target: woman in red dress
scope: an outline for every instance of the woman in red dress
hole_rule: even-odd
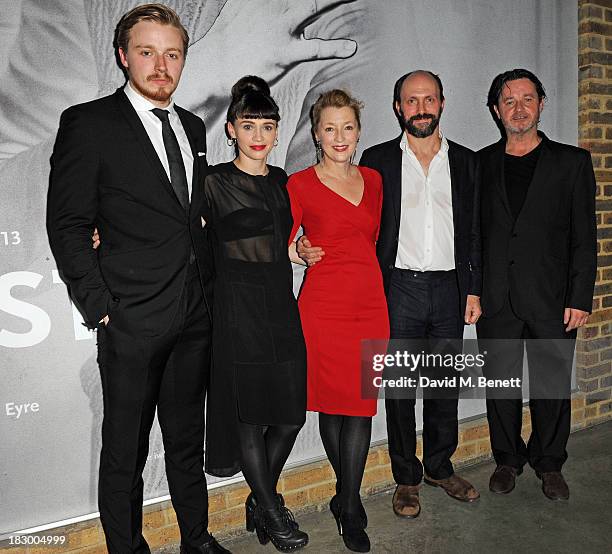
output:
[[[293,238],[301,224],[311,243],[323,247],[325,258],[307,269],[299,300],[299,308],[307,350],[307,409],[319,412],[319,428],[323,444],[336,475],[336,494],[329,504],[347,548],[366,553],[371,547],[365,529],[367,519],[360,499],[359,492],[370,443],[372,418],[376,414],[377,402],[375,398],[363,398],[361,387],[361,339],[387,339],[389,335],[388,315],[381,276],[375,252],[382,202],[382,184],[380,175],[373,170],[351,164],[360,134],[360,103],[341,90],[332,90],[320,96],[311,111],[312,130],[316,140],[319,163],[291,176],[287,184],[294,221]]]

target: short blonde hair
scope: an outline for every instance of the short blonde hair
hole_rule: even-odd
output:
[[[156,3],[150,3],[137,6],[122,16],[115,30],[114,43],[116,51],[120,48],[125,52],[127,52],[131,29],[138,23],[142,21],[150,21],[166,25],[173,26],[181,32],[183,45],[183,56],[186,57],[189,43],[189,37],[187,31],[181,22],[179,17],[174,10],[162,4]]]
[[[314,137],[317,126],[320,122],[321,114],[324,109],[329,107],[338,108],[348,107],[353,110],[357,123],[359,129],[361,129],[361,124],[360,119],[363,103],[352,96],[347,91],[340,89],[335,89],[322,93],[312,107],[310,115],[311,119],[311,128]]]

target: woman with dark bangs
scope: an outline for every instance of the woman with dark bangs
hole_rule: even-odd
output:
[[[235,147],[236,157],[232,162],[216,165],[205,179],[204,188],[207,205],[203,218],[210,231],[216,269],[213,317],[213,363],[207,403],[206,472],[219,476],[231,476],[241,470],[252,491],[246,502],[246,526],[249,531],[256,530],[261,545],[271,541],[279,551],[295,550],[308,544],[308,535],[300,530],[276,489],[279,476],[305,420],[306,404],[306,352],[297,304],[293,294],[291,262],[286,250],[293,221],[286,187],[287,176],[283,170],[266,164],[268,155],[277,142],[279,111],[266,82],[255,76],[246,76],[234,85],[226,123],[229,145]],[[293,248],[290,254],[293,261],[301,263]]]

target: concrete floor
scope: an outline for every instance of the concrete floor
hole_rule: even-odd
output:
[[[368,531],[374,553],[406,553],[410,552],[467,554],[488,553],[568,553],[595,554],[612,553],[612,422],[572,434],[568,446],[569,458],[564,468],[564,474],[570,487],[570,501],[552,502],[543,495],[540,482],[529,467],[518,479],[516,489],[507,496],[494,495],[488,491],[488,481],[495,464],[491,462],[462,469],[459,473],[473,483],[481,492],[481,497],[476,503],[468,505],[450,498],[442,490],[424,485],[421,490],[422,513],[416,520],[402,520],[394,515],[391,508],[391,490],[363,501],[369,517]],[[300,528],[310,534],[310,544],[302,551],[316,554],[347,553],[330,512],[326,510],[299,516]],[[276,552],[271,543],[262,548],[254,535],[246,534],[222,543],[235,554],[262,554]],[[179,550],[175,546],[156,550],[154,554],[173,554]]]

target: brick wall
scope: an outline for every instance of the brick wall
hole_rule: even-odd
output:
[[[283,472],[278,490],[284,495],[287,505],[297,513],[325,509],[335,490],[335,483],[331,466],[326,460]],[[210,492],[209,503],[210,531],[222,539],[244,531],[244,502],[249,491],[244,482],[215,489]],[[460,425],[459,446],[453,458],[454,465],[459,468],[486,460],[491,456],[487,423],[485,417]],[[170,502],[165,502],[144,508],[143,532],[149,544],[153,548],[166,544],[177,544],[180,539],[176,518]],[[66,534],[67,541],[61,552],[72,554],[105,554],[106,550],[100,523],[98,519],[39,534]],[[362,495],[367,496],[394,486],[387,448],[384,444],[371,448],[368,458],[362,488]],[[580,393],[572,402],[572,430],[587,426],[585,418],[585,397]],[[529,413],[526,407],[523,412],[523,437],[527,438],[531,430]],[[49,549],[32,547],[18,550],[26,554],[49,554]],[[0,553],[15,554],[17,549],[4,548],[0,543]],[[417,448],[418,457],[422,455],[422,443],[419,437]]]
[[[580,390],[572,400],[572,431],[612,419],[612,342],[611,338],[612,322],[612,66],[612,0],[578,1],[579,17],[579,144],[591,151],[597,179],[598,271],[592,315],[588,326],[580,332],[577,347],[578,382]],[[291,509],[300,512],[324,508],[334,493],[333,472],[328,462],[322,461],[283,472],[279,488]],[[214,489],[210,495],[210,531],[221,537],[238,533],[244,527],[244,503],[248,490],[244,483]],[[485,460],[491,456],[486,418],[461,424],[459,446],[453,460],[457,467]],[[144,533],[151,547],[180,541],[174,512],[169,501],[145,508]],[[73,554],[105,554],[106,550],[99,519],[52,531],[67,535],[67,546],[63,551]],[[372,448],[369,454],[361,493],[367,495],[394,486],[386,444]],[[523,437],[527,437],[531,431],[529,414],[526,408],[523,413]],[[48,554],[49,549],[31,548],[20,550],[29,554]],[[16,549],[6,549],[0,544],[0,552],[15,553]],[[417,455],[421,456],[421,443],[419,439]]]
[[[593,305],[593,312],[588,324],[579,335],[577,346],[578,386],[585,396],[585,425],[591,425],[612,418],[612,186],[612,0],[578,0],[579,123],[579,145],[591,151],[597,184],[598,268]]]

